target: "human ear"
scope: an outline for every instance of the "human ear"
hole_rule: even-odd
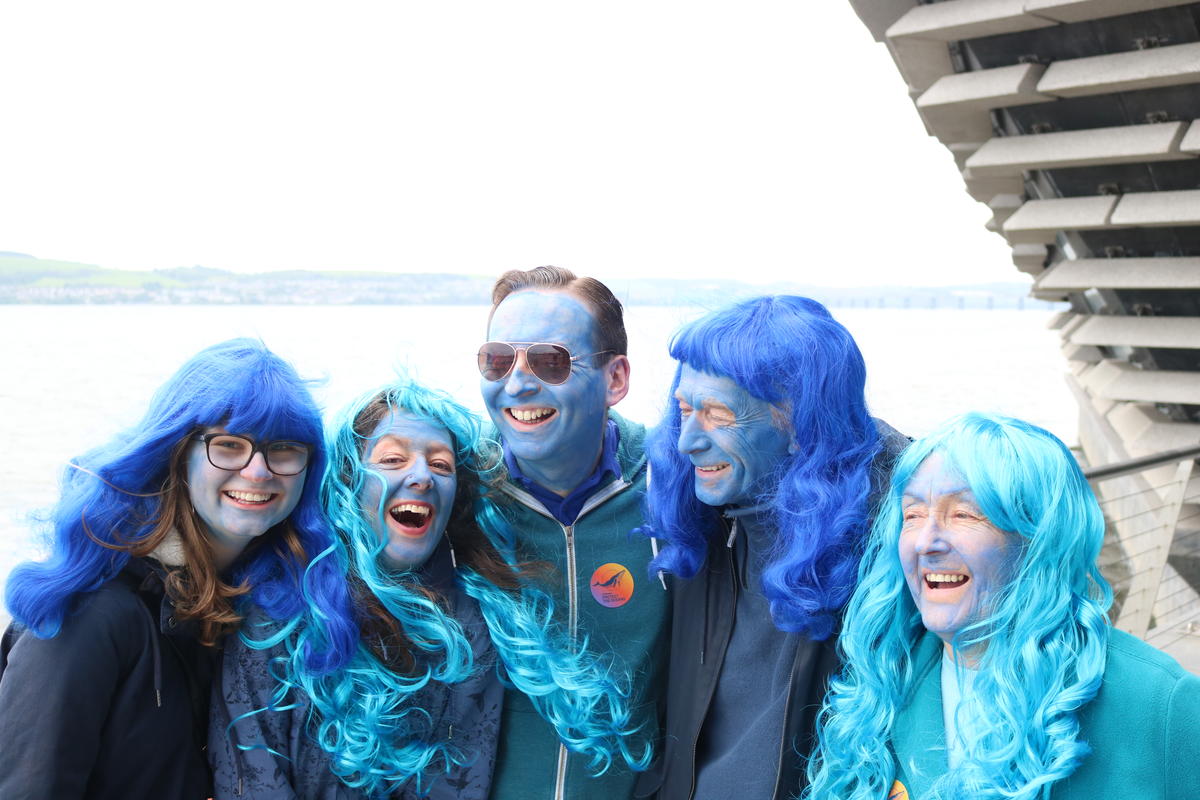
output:
[[[628,357],[624,355],[617,355],[605,365],[606,387],[606,407],[612,407],[622,400],[628,393],[631,366]]]

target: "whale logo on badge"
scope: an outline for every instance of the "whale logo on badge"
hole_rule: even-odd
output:
[[[623,565],[616,563],[606,563],[597,568],[593,573],[589,582],[591,592],[595,600],[603,606],[610,608],[620,607],[625,604],[631,599],[634,589],[634,580],[631,572]]]

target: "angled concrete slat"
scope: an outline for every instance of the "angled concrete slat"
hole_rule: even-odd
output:
[[[1200,349],[1200,317],[1138,317],[1093,315],[1086,319],[1068,335],[1073,344],[1090,344],[1102,346],[1116,346]]]
[[[1200,82],[1200,43],[1188,43],[1180,45],[1061,61],[1050,64],[1036,85],[1037,93],[1061,97],[1073,97],[1121,92]]]
[[[1035,283],[1034,291],[1083,291],[1091,287],[1117,289],[1200,289],[1200,258],[1160,258],[1081,259],[1060,261],[1044,273]]]
[[[1200,404],[1200,372],[1140,369],[1127,362],[1111,359],[1105,359],[1081,381],[1093,395],[1113,400],[1138,402]]]
[[[892,40],[888,39],[887,45],[895,62],[910,90],[919,93],[924,91],[940,78],[953,73],[954,69],[950,56],[948,45],[944,42],[909,39]]]
[[[1022,177],[1018,175],[1007,175],[983,177],[976,174],[968,168],[961,170],[968,194],[974,199],[981,202],[986,202],[998,194],[1021,194],[1024,190],[1024,183]]]
[[[1025,0],[1025,12],[1066,23],[1077,22],[1182,5],[1195,0]]]
[[[1112,227],[1150,227],[1200,224],[1200,190],[1183,190],[1179,191],[1128,193],[1122,196],[1111,216]]]
[[[988,141],[966,161],[966,166],[981,176],[1019,173],[1026,170],[1062,168],[1075,166],[1188,159],[1195,156],[1179,152],[1179,144],[1187,124],[1182,122],[1163,123],[994,138]]]
[[[1107,226],[1110,213],[1117,200],[1117,196],[1097,196],[1077,198],[1058,198],[1028,201],[1004,222],[1003,234],[1011,244],[1048,244],[1053,242],[1057,233],[1063,230],[1082,230],[1103,228]]]
[[[1047,255],[1047,249],[1044,245],[1036,244],[1026,244],[1012,246],[1012,261],[1019,271],[1035,276],[1042,273]]]
[[[1024,7],[1027,0],[947,0],[939,3],[917,6],[911,9],[887,29],[886,35],[888,39],[920,38],[945,42],[1050,27],[1058,22],[1026,13]]]
[[[1039,94],[1035,89],[1038,78],[1046,68],[1039,64],[1021,64],[1008,67],[947,75],[940,78],[916,100],[918,109],[931,133],[945,144],[967,140],[984,141],[992,136],[992,125],[989,110],[995,108],[1055,101],[1055,97]]]
[[[917,108],[927,111],[949,107],[963,108],[986,109],[1054,100],[1054,98],[1039,93],[1036,87],[1046,68],[1039,64],[1030,63],[978,71],[959,73],[942,77],[917,99]]]

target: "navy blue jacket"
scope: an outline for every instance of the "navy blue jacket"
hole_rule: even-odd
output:
[[[282,664],[270,662],[287,656],[285,643],[266,650],[252,649],[234,635],[228,639],[218,680],[213,685],[209,754],[214,774],[216,800],[358,800],[366,796],[361,790],[351,789],[330,771],[330,756],[313,738],[314,723],[310,698],[298,689],[289,692],[282,711],[264,711],[280,685],[269,671],[281,672]],[[428,713],[432,738],[450,741],[469,762],[452,768],[448,774],[428,775],[420,793],[412,780],[394,794],[393,798],[435,800],[487,800],[491,785],[504,690],[496,670],[497,659],[477,602],[462,591],[453,577],[447,548],[444,541],[422,570],[422,580],[447,600],[447,612],[461,624],[474,652],[476,671],[467,680],[450,685],[432,681],[407,701]],[[264,638],[273,624],[256,611],[247,617],[246,628],[255,638]]]
[[[215,652],[196,641],[194,626],[177,622],[162,582],[163,568],[154,560],[134,558],[118,576],[94,592],[81,596],[56,637],[40,640],[14,622],[0,641],[0,797],[27,800],[134,800],[204,800],[210,796],[210,777],[203,749],[206,737],[207,703]]]

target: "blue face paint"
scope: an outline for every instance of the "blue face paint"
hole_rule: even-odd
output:
[[[942,454],[934,452],[921,465],[905,488],[902,501],[903,526],[899,539],[899,555],[909,589],[926,628],[940,637],[948,646],[956,632],[990,613],[991,600],[1012,578],[1021,552],[1020,536],[998,530],[980,510],[970,489],[960,474],[946,466]]]
[[[545,384],[528,367],[523,351],[509,374],[497,382],[481,379],[481,392],[491,419],[500,431],[506,450],[512,453],[524,474],[547,489],[565,496],[591,474],[600,456],[609,403],[608,376],[613,364],[593,368],[592,363],[601,359],[584,358],[574,362],[570,377],[560,385]],[[526,290],[509,295],[496,309],[489,326],[489,340],[517,343],[543,342],[565,346],[573,356],[585,356],[599,350],[595,318],[584,302],[567,293]]]
[[[782,429],[775,409],[771,404],[752,395],[729,378],[704,373],[684,363],[675,397],[681,412],[681,428],[677,446],[680,453],[690,458],[694,468],[695,491],[699,500],[710,506],[736,505],[751,506],[772,489],[771,480],[789,455],[790,433]]]
[[[426,561],[440,541],[451,515],[456,491],[455,456],[451,435],[445,428],[398,409],[380,422],[367,443],[363,465],[370,471],[360,496],[363,512],[385,545],[381,557],[385,565],[393,569],[417,568]]]
[[[208,459],[205,445],[201,440],[190,443],[186,464],[188,493],[193,508],[202,521],[224,564],[232,561],[251,541],[287,518],[302,497],[305,472],[290,476],[277,476],[268,469],[262,452],[256,452],[246,467],[239,471],[224,470],[213,466]],[[221,433],[230,432],[221,427],[208,427],[202,433]]]

